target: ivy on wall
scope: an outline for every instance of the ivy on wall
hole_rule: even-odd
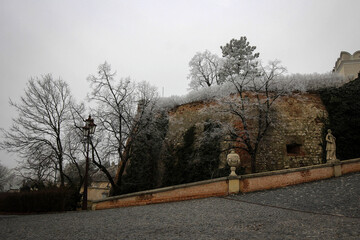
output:
[[[165,172],[163,182],[163,186],[168,186],[187,183],[209,179],[221,176],[224,172],[219,168],[219,156],[221,152],[220,146],[220,142],[222,135],[221,125],[215,121],[211,120],[207,120],[204,124],[204,129],[201,133],[197,133],[197,130],[195,126],[191,126],[185,133],[183,137],[183,141],[181,147],[172,147],[173,151],[166,156],[168,157],[164,160],[165,166]]]
[[[322,100],[328,112],[329,116],[325,126],[325,133],[329,127],[332,130],[333,134],[336,138],[337,150],[337,157],[342,160],[360,157],[359,153],[360,139],[360,77],[338,88],[330,88],[321,90],[320,93]]]
[[[147,127],[145,131],[136,136],[133,146],[130,152],[131,156],[129,165],[126,169],[126,173],[122,178],[123,183],[121,192],[122,194],[152,189],[158,187],[158,173],[161,150],[168,128],[168,121],[167,114],[163,112],[158,115]]]

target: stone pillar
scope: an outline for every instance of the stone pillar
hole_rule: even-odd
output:
[[[240,189],[240,182],[235,171],[236,171],[236,167],[238,167],[240,163],[240,158],[238,154],[233,150],[231,150],[231,152],[227,157],[227,162],[230,167],[231,171],[230,175],[229,176],[229,194],[235,194],[239,193]]]
[[[238,194],[240,191],[240,183],[239,179],[235,178],[231,179],[229,179],[229,188],[228,190],[229,194]]]
[[[334,162],[333,168],[334,172],[334,176],[336,177],[340,177],[342,174],[342,172],[341,163],[339,162],[335,163]]]

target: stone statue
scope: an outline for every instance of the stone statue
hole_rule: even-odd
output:
[[[333,162],[337,161],[336,154],[336,142],[335,144],[336,138],[332,135],[332,131],[329,129],[328,128],[328,132],[325,139],[326,141],[326,158],[327,162]]]

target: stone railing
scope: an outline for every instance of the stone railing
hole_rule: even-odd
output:
[[[92,209],[94,210],[132,206],[137,206],[155,203],[169,202],[194,199],[217,196],[224,196],[241,192],[245,193],[288,186],[308,182],[334,177],[338,177],[344,174],[356,172],[360,172],[360,158],[333,163],[329,163],[290,169],[237,176],[226,177],[203,181],[151,190],[111,197],[93,202]]]
[[[93,202],[92,209],[94,210],[111,208],[120,207],[135,206],[144,205],[155,203],[171,202],[176,201],[189,200],[193,199],[210,197],[215,196],[224,196],[228,195],[228,177],[220,178],[179,185],[138,192],[111,197],[99,200]]]

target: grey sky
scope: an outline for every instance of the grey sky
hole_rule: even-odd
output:
[[[83,100],[88,90],[87,76],[96,72],[98,65],[106,60],[117,71],[118,77],[130,77],[136,81],[146,80],[158,87],[159,91],[164,87],[165,96],[186,94],[188,86],[187,75],[189,71],[188,63],[197,51],[209,50],[221,56],[220,46],[224,45],[233,38],[247,37],[251,44],[256,46],[261,58],[264,62],[279,58],[290,73],[330,72],[336,60],[342,50],[352,53],[360,49],[360,32],[358,26],[360,22],[360,1],[356,0],[290,0],[234,1],[230,0],[178,1],[129,1],[91,1],[11,0],[0,0],[0,108],[1,112],[0,127],[8,128],[15,113],[8,105],[8,98],[16,100],[21,96],[29,78],[52,72],[55,78],[60,77],[69,83],[72,91],[78,100]],[[0,151],[0,161],[9,166],[15,166],[15,157]]]

